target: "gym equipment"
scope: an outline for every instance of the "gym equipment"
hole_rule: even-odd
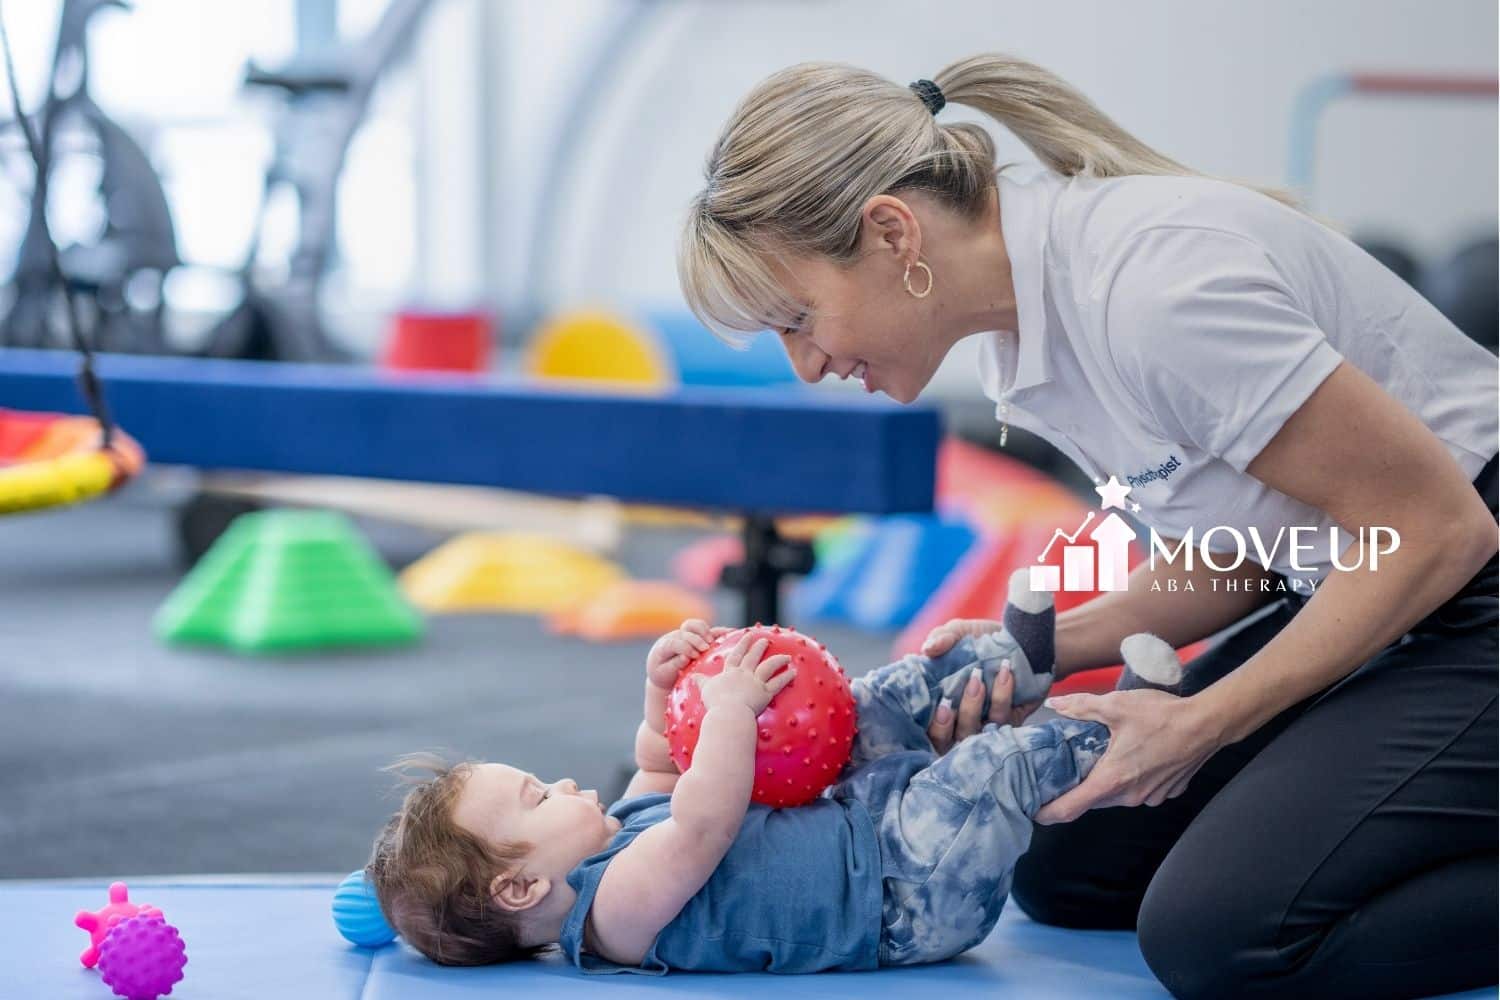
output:
[[[932,515],[895,515],[872,520],[858,535],[858,540],[837,558],[823,562],[793,591],[793,607],[798,618],[847,622],[865,628],[878,630],[904,628],[977,540],[976,532],[962,519]]]
[[[555,612],[548,620],[548,626],[554,633],[574,636],[588,641],[603,642],[653,638],[680,626],[683,621],[693,618],[711,620],[714,616],[711,604],[701,596],[667,581],[644,581],[620,580],[606,585],[573,605]]]
[[[22,275],[17,275],[16,308],[40,308],[37,320],[44,331],[53,303],[47,285],[60,293],[67,320],[66,329],[80,360],[76,389],[92,420],[74,420],[52,415],[0,414],[0,514],[36,509],[81,501],[119,487],[139,471],[145,461],[141,449],[114,425],[94,368],[93,345],[84,332],[64,262],[47,224],[50,130],[59,112],[55,107],[43,123],[44,133],[40,138],[23,113],[8,35],[0,20],[0,42],[11,101],[34,168],[32,211],[21,253]],[[57,59],[62,59],[66,42],[79,48],[68,57],[78,61],[80,105],[86,112],[93,104],[86,97],[86,60],[82,51],[85,23],[95,4],[69,4],[64,6]],[[67,406],[76,406],[79,399],[70,399]]]
[[[582,379],[622,385],[658,388],[669,385],[733,387],[791,385],[799,382],[783,350],[773,337],[755,337],[744,350],[736,350],[718,339],[686,310],[656,310],[643,313],[638,322],[598,308],[563,312],[537,328],[524,358],[523,371],[530,376],[546,379]]]
[[[82,909],[75,915],[74,924],[90,934],[90,944],[79,957],[80,963],[86,968],[93,968],[99,960],[101,945],[111,929],[123,920],[142,914],[148,915],[161,912],[149,905],[130,902],[126,883],[117,881],[108,886],[108,904],[97,910]]]
[[[734,535],[716,535],[701,539],[684,548],[672,559],[672,570],[674,579],[683,586],[700,591],[711,591],[718,585],[725,567],[744,561],[743,543]]]
[[[96,419],[55,414],[22,413],[0,410],[0,515],[79,503],[118,489],[138,473],[146,461],[139,445],[122,432],[114,431],[107,444]]]
[[[299,55],[277,69],[248,65],[244,85],[280,92],[285,102],[274,128],[273,156],[263,182],[260,218],[278,191],[289,187],[297,200],[299,232],[283,281],[272,287],[264,287],[256,276],[262,233],[258,222],[238,275],[243,299],[210,332],[200,353],[208,357],[316,362],[342,360],[347,352],[329,338],[318,309],[321,285],[335,251],[335,210],[338,182],[349,144],[361,122],[380,76],[405,53],[431,0],[390,0],[375,27],[364,37],[340,46],[334,51]]]
[[[91,344],[101,350],[163,352],[164,343],[161,332],[162,286],[167,272],[180,262],[168,203],[160,181],[141,147],[96,104],[89,91],[88,25],[96,13],[110,7],[130,9],[123,0],[63,0],[44,104],[32,115],[39,138],[27,136],[37,177],[30,194],[28,219],[9,283],[15,294],[0,321],[0,345],[27,347],[63,346],[54,340],[53,316],[62,298],[76,321],[80,314],[73,297],[82,296],[89,305]],[[99,199],[106,222],[96,243],[57,250],[47,227],[48,182],[60,158],[74,153],[96,157],[99,163]],[[13,124],[32,132],[12,87],[18,118]],[[81,146],[76,140],[80,132],[90,136]]]
[[[152,1000],[171,993],[173,986],[183,978],[183,969],[187,962],[184,944],[177,929],[167,923],[160,912],[132,916],[114,925],[101,945],[98,966],[102,981],[117,995],[128,1000]]]
[[[1500,92],[1500,80],[1493,76],[1474,76],[1404,73],[1356,72],[1330,74],[1316,79],[1305,86],[1297,96],[1290,123],[1287,176],[1289,185],[1310,205],[1315,201],[1314,179],[1317,156],[1317,130],[1323,114],[1331,103],[1346,98],[1365,98],[1378,96],[1446,100],[1494,100]]]
[[[694,674],[711,677],[723,671],[725,657],[746,634],[768,641],[765,657],[788,654],[797,674],[758,716],[758,738],[752,801],[778,808],[797,806],[811,801],[835,780],[849,758],[857,724],[854,701],[847,677],[833,655],[823,646],[795,630],[771,626],[756,626],[724,633],[705,651],[684,667],[670,695],[666,711],[666,734],[674,761],[683,772],[690,767],[705,709]]]
[[[659,389],[671,385],[675,380],[671,365],[650,333],[610,313],[594,309],[563,313],[541,327],[534,335],[523,364],[524,374],[541,380],[582,380],[623,388]]]
[[[1494,352],[1500,349],[1500,337],[1497,301],[1497,276],[1500,272],[1500,246],[1494,238],[1488,238],[1469,243],[1456,251],[1451,257],[1427,271],[1421,286],[1425,296],[1457,326],[1474,341]]]
[[[647,324],[660,338],[675,367],[677,380],[684,385],[734,387],[795,384],[798,379],[783,348],[774,336],[754,337],[743,350],[733,348],[719,339],[686,310],[677,310],[658,310],[647,314]]]
[[[342,515],[315,511],[271,511],[248,514],[236,520],[166,601],[155,618],[157,637],[172,643],[217,645],[241,652],[270,652],[315,648],[394,645],[416,641],[424,631],[421,619],[401,597],[389,568]]]
[[[483,312],[429,312],[402,309],[394,318],[381,363],[384,368],[394,371],[446,371],[479,373],[488,370],[494,334],[490,317]]]
[[[358,870],[345,877],[333,893],[332,914],[335,926],[341,935],[351,943],[364,948],[380,948],[392,942],[398,936],[383,916],[374,889],[363,870]]]
[[[742,513],[747,562],[728,581],[745,595],[745,621],[777,620],[779,580],[811,566],[811,546],[781,538],[774,515],[795,512],[884,514],[931,511],[939,430],[937,411],[858,396],[751,387],[731,393],[690,387],[654,396],[600,393],[435,375],[405,380],[346,367],[123,356],[99,358],[116,412],[156,461],[166,464],[498,486],[534,492],[578,496],[602,494],[633,500]],[[0,349],[0,398],[26,409],[77,411],[69,365],[55,353]]]
[[[595,594],[626,575],[618,565],[554,539],[534,535],[469,533],[448,541],[401,572],[399,579],[403,592],[415,606],[427,612],[442,613],[490,611],[521,613],[549,613],[568,607]]]
[[[550,1000],[604,990],[633,998],[683,994],[729,998],[817,996],[826,1000],[894,1000],[898,997],[1004,996],[1008,1000],[1055,1000],[1061,994],[1072,1000],[1166,1000],[1168,994],[1147,969],[1133,933],[1067,930],[1035,924],[1009,904],[988,939],[954,962],[883,971],[792,976],[695,973],[644,982],[640,976],[601,985],[554,954],[535,961],[477,968],[438,966],[403,944],[377,950],[355,950],[337,934],[328,917],[329,896],[340,879],[336,874],[322,877],[227,877],[139,882],[135,886],[163,906],[193,939],[193,996],[219,1000],[330,1000],[334,998],[453,1000],[478,997],[521,997]],[[0,881],[0,938],[6,942],[5,981],[26,984],[32,996],[58,1000],[100,1000],[99,985],[56,956],[72,952],[75,931],[61,921],[37,919],[38,914],[63,912],[85,905],[103,890],[102,881]],[[1451,1000],[1494,1000],[1494,988],[1470,991]]]
[[[228,501],[243,501],[240,514],[269,506],[301,506],[340,510],[348,514],[410,524],[444,533],[476,531],[526,532],[538,534],[597,553],[617,551],[623,536],[622,505],[610,498],[597,496],[579,500],[566,500],[488,487],[460,486],[326,476],[281,476],[268,474],[215,472],[201,477],[198,501],[210,498],[209,512],[235,506]],[[202,529],[207,541],[194,551],[187,565],[191,566],[227,526],[227,520],[214,531],[211,525]]]

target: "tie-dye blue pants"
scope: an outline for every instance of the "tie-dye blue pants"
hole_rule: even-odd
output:
[[[884,906],[880,961],[887,966],[942,961],[977,945],[991,931],[1009,894],[1014,866],[1029,844],[1034,812],[1081,781],[1107,747],[1108,729],[1099,724],[1056,717],[1039,725],[1019,727],[989,725],[939,758],[925,732],[942,694],[942,679],[977,663],[989,678],[1002,657],[1015,657],[1014,643],[1004,633],[962,640],[939,658],[910,655],[855,680],[852,685],[858,708],[859,730],[850,761],[830,795],[863,803],[875,823],[882,853]]]

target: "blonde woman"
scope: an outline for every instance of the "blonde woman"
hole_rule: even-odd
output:
[[[1086,782],[1045,808],[1016,878],[1017,902],[1037,920],[1071,927],[1136,928],[1149,966],[1176,996],[1416,996],[1493,983],[1496,969],[1497,362],[1369,256],[1279,195],[1205,177],[1145,145],[1055,75],[1017,58],[981,54],[908,86],[844,64],[800,64],[764,80],[738,106],[708,156],[706,185],[689,207],[678,264],[687,299],[703,321],[730,338],[774,329],[803,380],[852,377],[900,402],[914,401],[958,340],[982,337],[979,382],[1003,426],[1020,425],[1053,442],[1164,541],[1258,535],[1270,550],[1228,574],[1160,559],[1136,568],[1127,587],[1058,617],[1057,675],[1115,662],[1122,637],[1146,629],[1179,646],[1236,626],[1187,673],[1217,681],[1177,696],[1149,689],[1053,699],[1062,713],[1107,724],[1114,737]],[[986,131],[938,118],[946,103],[985,112],[1029,147],[1043,168],[1028,180],[999,169]],[[929,735],[940,751],[979,729],[975,698],[934,720]],[[929,655],[997,623],[956,621],[934,631]]]

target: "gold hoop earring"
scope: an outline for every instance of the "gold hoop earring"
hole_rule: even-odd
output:
[[[920,292],[913,290],[910,274],[913,264],[908,264],[904,273],[903,282],[906,292],[919,299],[927,297],[932,291],[934,279],[930,266],[919,260],[914,264],[926,273],[927,281],[925,289]]]

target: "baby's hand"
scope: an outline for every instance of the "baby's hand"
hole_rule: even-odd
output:
[[[723,670],[719,674],[706,678],[699,673],[692,676],[698,685],[706,708],[743,704],[755,715],[759,715],[771,701],[796,675],[795,668],[787,667],[792,657],[781,654],[761,660],[769,643],[765,638],[753,639],[748,632],[726,656]]]
[[[669,632],[660,637],[649,652],[646,663],[647,676],[654,685],[666,689],[672,689],[681,670],[690,662],[709,647],[711,640],[729,630],[721,627],[712,628],[700,619],[691,619],[684,622],[679,629]]]

